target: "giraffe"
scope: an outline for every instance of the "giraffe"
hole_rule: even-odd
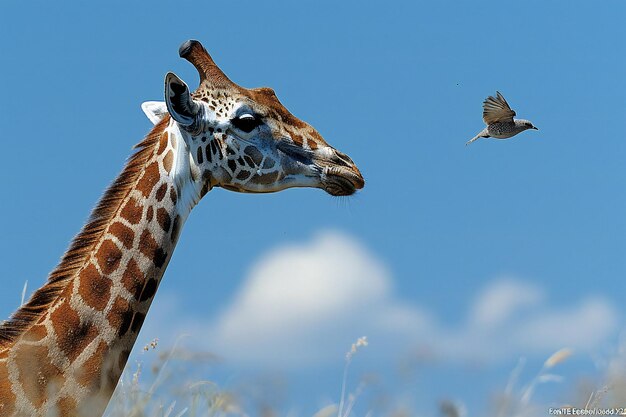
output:
[[[214,187],[240,192],[255,193],[277,192],[292,187],[319,188],[334,196],[351,195],[364,186],[363,177],[351,159],[329,145],[313,127],[292,115],[281,103],[271,88],[246,89],[232,82],[219,68],[199,41],[189,40],[180,45],[179,55],[194,65],[200,76],[200,86],[192,93],[185,82],[171,72],[165,76],[165,102],[146,102],[141,107],[155,126],[138,145],[121,172],[101,198],[90,217],[44,285],[0,327],[0,416],[101,416],[112,395],[177,242],[184,223],[194,206]]]

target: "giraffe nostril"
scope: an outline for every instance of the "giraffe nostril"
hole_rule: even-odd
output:
[[[334,152],[335,152],[335,156],[332,161],[341,166],[350,167],[354,166],[355,165],[351,158],[349,157],[345,154],[335,149]]]

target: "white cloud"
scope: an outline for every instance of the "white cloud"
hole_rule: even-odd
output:
[[[437,350],[445,353],[446,358],[487,362],[528,355],[542,355],[547,356],[559,349],[566,347],[589,352],[607,342],[610,337],[615,335],[618,325],[618,313],[606,299],[589,297],[578,300],[572,300],[570,305],[555,307],[548,302],[548,298],[542,289],[529,283],[508,278],[494,281],[475,298],[470,309],[468,320],[455,329],[439,328]]]
[[[231,362],[254,366],[298,366],[315,365],[340,358],[358,336],[368,335],[372,343],[367,351],[378,356],[394,357],[411,346],[437,353],[443,360],[487,362],[533,354],[547,356],[564,346],[583,351],[596,348],[613,335],[618,325],[617,312],[607,300],[599,298],[572,300],[569,306],[552,306],[542,288],[526,282],[509,278],[495,280],[474,297],[467,312],[456,326],[443,325],[436,318],[436,312],[427,312],[404,300],[394,293],[392,276],[383,263],[356,240],[337,232],[324,232],[305,244],[285,246],[270,251],[251,268],[249,275],[229,306],[209,324],[182,319],[172,326],[179,329],[182,321],[190,335],[208,335],[200,343]],[[148,316],[168,316],[154,311]],[[163,320],[158,324],[163,335]]]
[[[248,337],[262,336],[266,332],[276,335],[302,332],[306,328],[317,327],[347,315],[353,315],[386,298],[389,293],[390,276],[382,264],[368,254],[351,240],[337,234],[324,234],[319,236],[309,245],[278,248],[270,253],[253,267],[248,279],[230,307],[220,319],[219,334],[228,339],[242,340]]]
[[[495,282],[484,290],[477,298],[470,313],[470,325],[480,328],[490,328],[504,324],[516,313],[525,308],[538,305],[545,296],[538,288],[525,283],[510,279],[503,279]]]
[[[213,343],[217,349],[246,362],[314,363],[324,359],[340,357],[354,339],[372,329],[372,322],[377,321],[380,326],[393,325],[404,328],[422,320],[417,310],[398,307],[392,300],[391,276],[383,264],[354,240],[337,233],[326,232],[318,235],[308,244],[278,248],[269,253],[253,267],[247,280],[228,309],[216,321]]]
[[[547,350],[557,345],[577,347],[582,350],[591,350],[602,340],[615,331],[618,323],[616,310],[604,300],[599,298],[588,298],[570,308],[559,310],[553,310],[530,318],[521,323],[516,335],[518,343],[536,351]]]

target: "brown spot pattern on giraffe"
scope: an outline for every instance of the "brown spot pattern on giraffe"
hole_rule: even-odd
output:
[[[169,134],[168,132],[164,132],[161,136],[159,140],[159,146],[157,151],[157,155],[163,154],[162,153],[167,147],[168,142],[169,138]]]
[[[242,170],[237,174],[236,179],[242,181],[247,179],[251,174],[249,171],[245,170]]]
[[[255,147],[248,145],[244,150],[244,154],[245,154],[251,158],[256,166],[260,165],[263,158],[263,156],[261,152]]]
[[[120,261],[122,257],[122,252],[112,240],[106,239],[101,245],[96,254],[96,258],[100,267],[101,271],[106,275],[113,273],[119,267]]]
[[[151,278],[146,281],[144,286],[139,292],[136,297],[139,302],[143,302],[150,299],[154,297],[158,287],[158,283],[155,278]]]
[[[257,103],[267,107],[274,117],[275,118],[280,120],[284,123],[288,124],[300,129],[308,126],[309,125],[294,116],[285,108],[276,96],[272,89],[264,87],[255,89],[247,89],[239,87],[239,89],[241,94],[251,99]]]
[[[173,163],[173,154],[172,150],[169,150],[165,156],[163,160],[163,166],[167,173],[170,174]]]
[[[137,224],[141,221],[143,212],[141,207],[136,199],[132,198],[127,201],[127,202],[124,206],[121,211],[121,216],[133,225]]]
[[[108,349],[107,344],[103,341],[101,341],[95,351],[85,362],[80,373],[75,376],[77,383],[85,387],[92,387],[98,390],[102,384],[102,376],[101,374],[104,358]]]
[[[19,372],[19,381],[25,392],[26,397],[36,408],[40,408],[51,392],[63,385],[64,378],[60,369],[49,362],[48,355],[48,348],[45,346],[36,346],[20,344],[15,353],[15,364]]]
[[[71,416],[73,412],[77,407],[77,403],[76,400],[70,397],[65,396],[59,400],[55,408],[55,415],[64,416]]]
[[[159,166],[157,162],[153,162],[146,168],[142,177],[139,181],[136,187],[142,194],[146,198],[148,198],[151,192],[160,179]]]
[[[51,315],[51,319],[56,337],[58,347],[72,363],[86,347],[98,335],[98,330],[93,323],[81,322],[79,315],[69,304],[69,300],[65,300]]]
[[[264,174],[258,176],[257,181],[258,183],[265,184],[270,184],[274,183],[277,179],[279,174],[278,172],[273,172]]]
[[[99,311],[103,310],[108,302],[110,295],[111,280],[105,278],[101,275],[93,264],[89,264],[86,268],[82,270],[79,276],[79,286],[78,291],[82,299],[87,305]]]
[[[203,149],[200,145],[197,149],[196,154],[197,163],[200,164],[201,164],[204,162]]]
[[[153,260],[154,265],[158,268],[162,268],[164,265],[167,259],[167,252],[165,252],[162,248],[158,248],[155,252],[155,254]]]
[[[145,314],[141,312],[136,312],[133,317],[131,327],[131,331],[134,333],[138,333],[145,319]]]
[[[156,241],[148,229],[147,229],[142,232],[140,239],[139,246],[139,250],[147,257],[151,259],[154,257],[154,253],[158,247],[158,245]]]
[[[160,202],[161,202],[166,194],[167,192],[168,185],[165,183],[163,183],[157,190],[155,197],[159,203]]]
[[[129,302],[122,298],[118,296],[113,304],[110,312],[108,313],[107,318],[111,326],[117,330],[120,337],[124,336],[127,332],[129,328],[133,313]]]
[[[247,156],[249,155],[244,155],[244,159],[247,165],[252,168],[255,168],[256,166],[254,162],[251,157]]]
[[[119,222],[115,222],[109,227],[109,232],[117,238],[123,246],[130,250],[133,246],[134,240],[134,233],[132,229],[123,224]]]
[[[164,264],[167,257],[167,253],[163,249],[159,247],[156,241],[152,235],[149,230],[144,230],[141,236],[139,246],[140,251],[147,257],[151,259],[157,268],[161,268]]]
[[[45,338],[48,334],[47,330],[45,326],[40,324],[35,324],[26,332],[22,338],[23,341],[28,342],[37,342]],[[0,381],[2,380],[0,377]]]
[[[121,279],[123,286],[136,298],[139,293],[144,276],[137,263],[132,257],[127,264]]]
[[[157,211],[157,217],[156,215],[157,221],[158,223],[164,232],[169,232],[171,224],[171,219],[169,214],[166,209],[160,207]]]

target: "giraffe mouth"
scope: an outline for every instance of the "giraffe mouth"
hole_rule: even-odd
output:
[[[364,179],[358,171],[356,173],[344,168],[330,167],[322,178],[322,188],[329,194],[333,196],[349,196],[354,194],[358,190],[364,188]]]

